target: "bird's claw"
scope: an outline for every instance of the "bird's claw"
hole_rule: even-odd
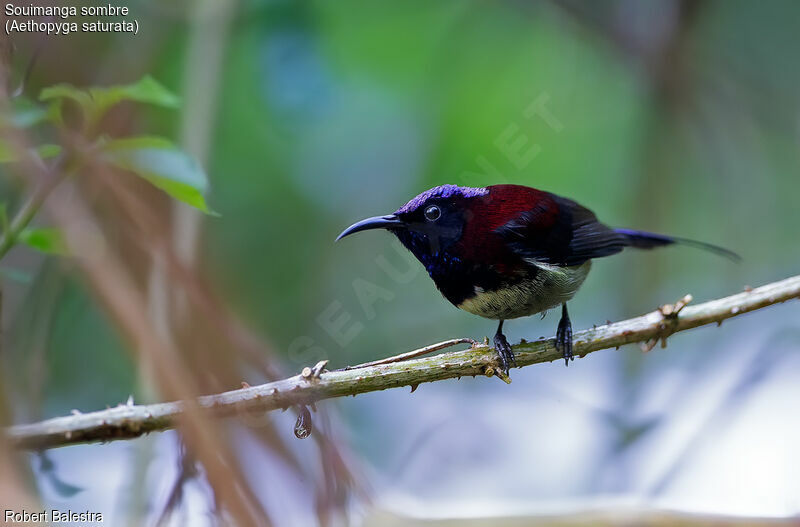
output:
[[[559,323],[557,331],[555,344],[557,350],[561,351],[562,355],[565,360],[565,364],[568,366],[570,360],[574,360],[573,348],[572,329],[570,319],[562,317]]]
[[[511,347],[506,338],[502,333],[494,335],[494,347],[499,357],[502,370],[507,376],[511,366],[517,367],[516,360]]]

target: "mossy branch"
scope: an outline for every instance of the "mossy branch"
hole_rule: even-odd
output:
[[[264,418],[262,413],[298,405],[310,405],[320,400],[406,386],[415,387],[422,383],[474,375],[493,375],[497,373],[497,358],[491,346],[476,343],[466,350],[443,353],[430,357],[369,364],[333,371],[325,371],[322,363],[313,368],[307,368],[299,375],[265,384],[197,398],[196,404],[207,413],[216,416],[239,416],[250,422]],[[660,340],[664,345],[669,336],[678,332],[713,323],[720,324],[727,319],[792,299],[800,298],[800,275],[754,289],[746,288],[745,292],[693,306],[686,305],[692,298],[688,295],[675,304],[663,306],[656,311],[634,318],[577,332],[574,336],[576,355],[582,357],[592,352],[638,342],[643,343],[644,349],[652,349]],[[124,405],[105,410],[50,419],[43,422],[13,426],[5,430],[8,441],[18,449],[42,449],[81,443],[100,442],[135,438],[147,433],[174,428],[177,418],[184,410],[184,402],[168,402],[149,405]],[[551,338],[530,342],[522,342],[512,347],[519,367],[562,359]],[[470,341],[466,339],[456,339],[443,344],[451,345]],[[425,347],[429,351],[443,348],[442,344]]]

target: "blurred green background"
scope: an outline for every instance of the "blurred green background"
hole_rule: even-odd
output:
[[[566,195],[592,209],[605,223],[705,240],[742,254],[740,266],[688,247],[634,253],[596,262],[587,282],[570,306],[575,329],[640,314],[691,292],[699,302],[796,274],[800,257],[800,73],[797,40],[800,6],[793,1],[395,2],[252,1],[208,3],[141,1],[127,3],[142,27],[139,36],[77,34],[49,39],[31,76],[30,93],[57,82],[85,85],[125,83],[149,73],[184,98],[181,112],[139,108],[123,123],[126,129],[162,133],[182,142],[192,101],[209,97],[211,133],[202,157],[211,181],[210,205],[222,215],[203,219],[198,261],[231,309],[267,340],[289,374],[323,357],[334,367],[372,360],[448,338],[492,335],[494,323],[457,310],[441,298],[421,268],[385,233],[370,233],[334,244],[335,235],[356,219],[391,212],[425,189],[444,183],[479,186],[505,182],[528,185]],[[555,364],[513,373],[514,383],[507,387],[489,378],[424,386],[413,395],[386,393],[327,403],[337,430],[364,468],[380,508],[431,511],[440,506],[510,495],[517,505],[612,495],[662,498],[678,508],[767,515],[796,514],[800,509],[800,480],[779,467],[797,465],[797,454],[775,436],[798,437],[798,424],[775,401],[798,403],[798,305],[787,305],[723,325],[673,337],[668,348],[644,355],[634,346],[598,353],[565,368]],[[51,416],[106,407],[143,393],[124,342],[69,264],[17,251],[6,265],[31,275],[28,284],[3,277],[7,306],[3,322],[10,349],[5,383],[22,416]],[[712,452],[686,461],[689,452],[703,451],[694,440],[716,433],[738,441],[726,451],[740,460],[757,449],[775,452],[771,472],[725,472]],[[554,334],[555,317],[507,323],[511,341]],[[472,465],[492,438],[502,437],[494,471]],[[763,437],[737,435],[733,429],[765,430],[757,417],[787,426]],[[764,501],[750,485],[760,477],[775,482],[778,497]],[[366,310],[356,294],[365,281],[379,288],[379,300]],[[97,505],[96,481],[72,479],[86,501]],[[518,140],[529,157],[520,161],[505,153],[503,145]],[[382,256],[396,270],[414,270],[398,283],[376,259]],[[220,71],[205,79],[201,70],[216,59],[209,49],[220,53]],[[209,47],[192,60],[191,38],[206,40]],[[345,316],[339,338],[323,321]],[[35,325],[41,309],[53,309],[47,328]],[[751,410],[757,395],[767,398],[767,414]],[[550,119],[525,111],[538,100]],[[36,44],[30,37],[20,41],[21,57]],[[753,377],[753,364],[777,364]],[[700,476],[683,467],[709,463]],[[714,479],[740,481],[732,491]],[[33,361],[32,347],[45,349],[43,358]],[[257,382],[259,377],[243,368],[242,378]],[[530,512],[512,504],[503,510]],[[666,457],[651,464],[655,451]]]

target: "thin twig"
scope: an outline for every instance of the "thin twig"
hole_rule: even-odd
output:
[[[456,338],[423,347],[412,351],[373,361],[364,363],[354,366],[347,366],[342,370],[349,370],[392,363],[399,362],[426,355],[433,352],[460,344],[467,343],[474,347],[480,344],[474,340],[469,338]]]
[[[477,345],[467,350],[443,353],[435,356],[345,370],[323,372],[317,378],[307,379],[299,375],[266,384],[200,397],[194,402],[197,408],[218,416],[257,414],[301,404],[308,405],[320,400],[466,376],[486,375],[488,370],[496,370],[498,365],[495,351],[487,345]],[[665,339],[674,333],[713,323],[719,324],[729,318],[800,297],[800,275],[694,306],[685,306],[680,312],[665,316],[659,310],[634,318],[581,331],[574,335],[574,351],[580,358],[592,352],[656,338]],[[174,428],[176,419],[184,412],[185,402],[170,402],[141,406],[121,406],[102,411],[56,418],[37,423],[10,427],[6,431],[7,440],[17,448],[38,449],[63,446],[73,444],[134,438],[150,432]],[[513,349],[518,367],[562,359],[553,338],[515,344]]]
[[[54,168],[45,172],[46,176],[28,199],[22,206],[11,221],[8,229],[4,232],[0,241],[0,258],[1,260],[16,243],[18,238],[36,215],[46,199],[59,183],[71,173],[66,170],[59,170],[64,158],[62,156],[54,163]],[[41,160],[34,160],[35,163]]]

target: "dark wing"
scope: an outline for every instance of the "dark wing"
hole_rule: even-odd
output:
[[[547,264],[565,266],[579,265],[590,259],[611,255],[617,253],[630,244],[627,237],[599,222],[591,211],[571,200],[548,193],[547,199],[542,199],[531,209],[523,212],[497,230],[505,239],[509,247],[523,258],[536,260]]]

